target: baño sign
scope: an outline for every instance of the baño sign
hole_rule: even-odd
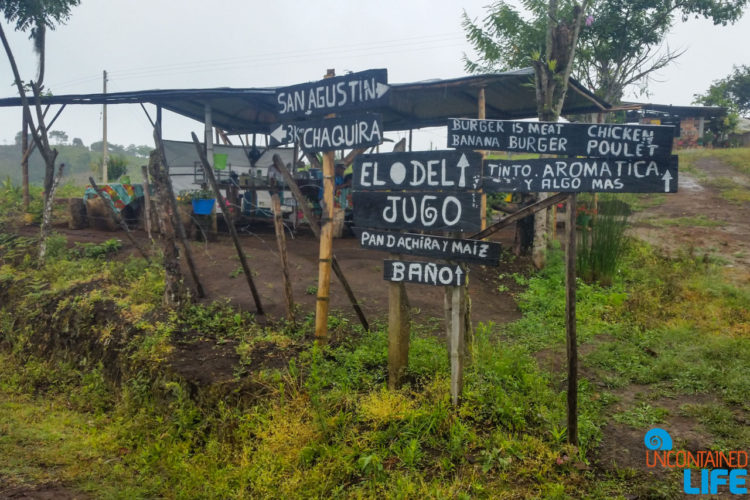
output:
[[[463,150],[474,149],[594,157],[619,158],[660,158],[665,159],[670,156],[674,134],[674,126],[608,124],[593,124],[546,122],[536,122],[450,118],[448,122],[448,147]]]
[[[464,285],[466,281],[466,272],[460,265],[442,264],[427,262],[411,261],[389,260],[384,260],[384,279],[388,281],[397,282],[403,282],[441,286],[449,286],[456,287]]]

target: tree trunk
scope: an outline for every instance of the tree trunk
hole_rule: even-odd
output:
[[[39,264],[43,266],[46,256],[47,246],[46,244],[52,222],[52,216],[54,201],[54,194],[62,177],[65,165],[61,164],[57,175],[53,180],[50,189],[45,198],[42,222],[40,232],[40,239],[38,256]]]
[[[583,18],[583,9],[579,4],[575,4],[572,23],[568,23],[558,20],[558,0],[550,0],[548,5],[547,20],[546,49],[545,55],[540,57],[533,64],[535,72],[535,84],[537,103],[538,117],[540,121],[557,122],[564,104],[573,63],[579,33]],[[535,214],[535,230],[532,254],[532,260],[536,268],[541,269],[546,264],[546,250],[549,237],[546,211],[542,211]],[[540,192],[539,199],[543,200],[549,195]]]
[[[154,202],[157,207],[158,220],[162,236],[161,241],[164,258],[163,263],[165,271],[165,290],[163,300],[164,305],[168,307],[176,307],[188,300],[179,261],[179,252],[177,246],[174,226],[172,222],[177,215],[173,213],[169,200],[167,172],[160,161],[160,154],[156,151],[152,151],[150,157],[148,166],[155,192]]]
[[[29,187],[29,169],[28,156],[27,152],[29,147],[28,136],[28,122],[24,113],[22,124],[22,144],[21,142],[22,150],[22,179],[23,207],[25,213],[29,211],[30,198]]]

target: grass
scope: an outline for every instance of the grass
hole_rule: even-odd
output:
[[[599,445],[619,446],[601,430],[609,424],[642,430],[656,423],[670,431],[676,418],[691,419],[710,446],[719,449],[750,449],[747,421],[750,415],[750,284],[729,277],[719,263],[687,253],[667,258],[647,245],[630,240],[616,266],[611,286],[578,282],[577,321],[581,363],[578,450],[566,445],[565,366],[565,349],[563,263],[561,251],[550,251],[547,268],[530,276],[512,275],[525,290],[516,297],[524,317],[508,325],[481,324],[476,330],[473,361],[466,370],[464,397],[458,408],[450,405],[448,358],[436,324],[413,325],[406,386],[394,392],[386,389],[387,329],[382,323],[365,333],[343,317],[332,315],[328,321],[335,341],[322,348],[311,344],[312,316],[296,327],[283,323],[264,327],[224,303],[190,306],[178,311],[162,311],[159,305],[163,291],[162,270],[139,259],[122,260],[117,242],[69,248],[63,236],[52,237],[50,260],[40,268],[32,260],[34,239],[0,235],[0,460],[0,477],[12,485],[58,482],[100,498],[334,498],[339,497],[436,498],[621,498],[637,490],[642,497],[661,497],[678,488],[669,478],[651,479],[634,470],[599,468],[594,460]],[[190,340],[188,333],[218,349],[230,345],[240,359],[233,379],[207,386],[191,385],[176,374],[171,360],[176,344]],[[257,367],[256,349],[289,353],[283,364]],[[630,392],[636,383],[643,397],[612,409],[619,395]],[[675,400],[668,411],[659,405],[660,397]]]
[[[710,219],[704,215],[700,215],[696,216],[688,216],[672,218],[660,217],[659,218],[655,217],[644,219],[644,222],[656,227],[720,227],[726,225],[726,222]]]

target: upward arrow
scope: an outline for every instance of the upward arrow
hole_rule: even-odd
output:
[[[664,192],[670,192],[670,182],[673,178],[669,171],[670,170],[667,170],[662,178],[663,181],[664,179],[665,185]]]
[[[377,99],[381,97],[390,90],[390,86],[378,82],[376,85],[376,91]]]
[[[457,266],[455,271],[456,279],[456,286],[461,286],[462,282],[461,281],[461,276],[463,275],[463,271],[460,266]]]
[[[465,181],[464,169],[470,165],[470,163],[467,158],[465,154],[462,154],[457,164],[457,167],[462,169],[461,173],[459,177],[459,181],[458,186],[461,187],[465,187],[466,184]]]

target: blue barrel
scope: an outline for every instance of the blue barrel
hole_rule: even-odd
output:
[[[214,199],[193,199],[192,202],[193,209],[193,213],[199,215],[208,215],[212,212],[215,201]]]

